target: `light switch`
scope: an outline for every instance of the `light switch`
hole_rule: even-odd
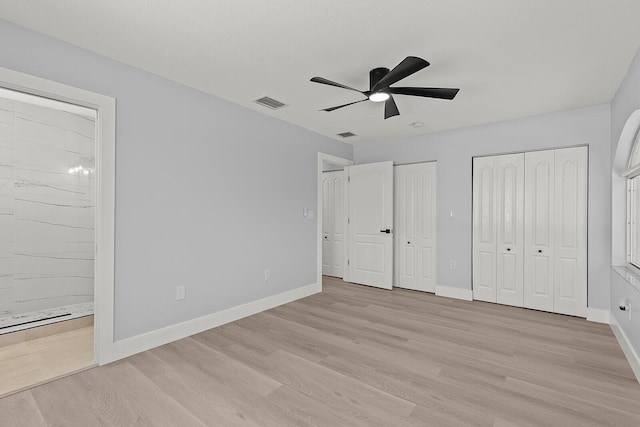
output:
[[[314,210],[310,209],[309,209],[307,213],[307,219],[311,220],[314,219]]]

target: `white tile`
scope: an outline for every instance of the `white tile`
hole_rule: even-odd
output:
[[[0,312],[18,313],[47,310],[56,307],[93,300],[95,185],[95,176],[70,174],[69,169],[78,166],[93,168],[95,163],[95,121],[82,116],[38,106],[0,99],[0,290],[4,290],[0,299]]]

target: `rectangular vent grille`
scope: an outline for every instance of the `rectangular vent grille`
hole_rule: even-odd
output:
[[[344,132],[342,133],[338,133],[337,135],[343,138],[346,138],[355,136],[357,135],[351,132]]]
[[[255,100],[256,103],[271,109],[278,109],[286,106],[286,104],[267,96],[263,97]]]

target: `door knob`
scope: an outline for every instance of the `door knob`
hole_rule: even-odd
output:
[[[538,253],[542,253],[542,250],[540,249],[539,248]]]
[[[389,229],[384,229],[382,230],[379,231],[383,233],[390,234],[391,232],[391,230]]]
[[[510,251],[511,251],[511,248],[508,248],[505,250]]]
[[[410,244],[412,242],[408,241],[407,244]]]

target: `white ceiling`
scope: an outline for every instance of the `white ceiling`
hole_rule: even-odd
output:
[[[610,102],[640,45],[640,0],[314,0],[56,0],[0,0],[0,18],[215,95],[263,113],[340,140],[336,133],[350,131],[358,135],[345,141],[353,143],[382,138],[395,138],[480,124]],[[368,70],[381,66],[392,68],[408,55],[423,57],[432,64],[395,86],[459,87],[462,91],[451,101],[396,95],[400,116],[383,120],[383,104],[365,102],[328,113],[317,110],[361,99],[359,93],[309,82],[310,77],[319,76],[363,90],[368,89]],[[273,112],[252,102],[265,94],[285,103],[289,106]],[[412,122],[424,122],[422,129],[409,126]]]

